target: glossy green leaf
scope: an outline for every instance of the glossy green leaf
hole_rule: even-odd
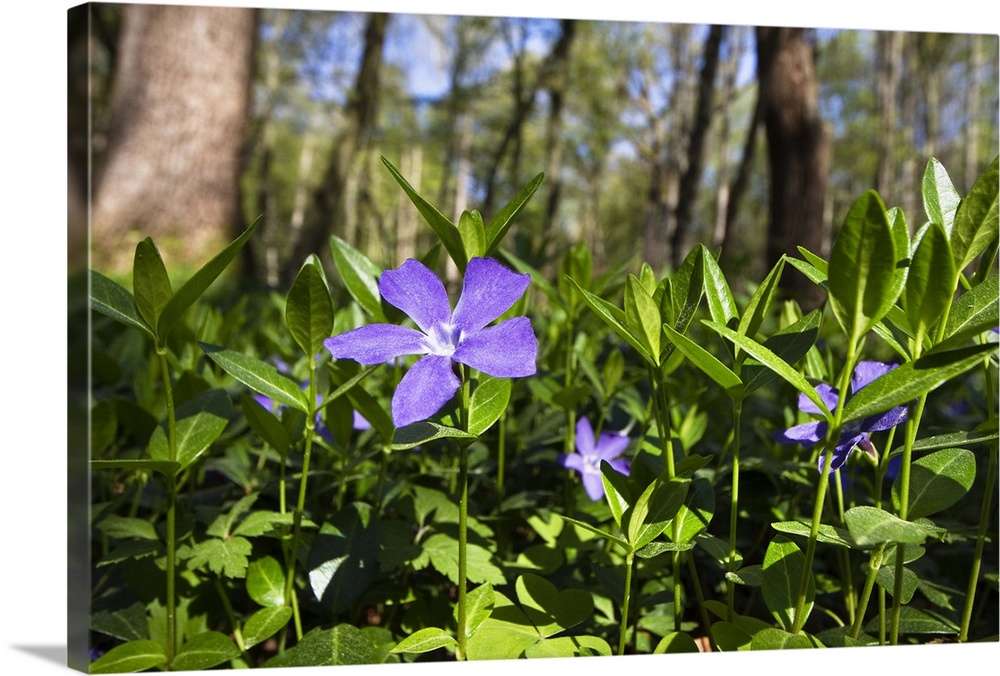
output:
[[[587,619],[593,613],[593,600],[590,593],[581,589],[570,589],[558,590],[554,585],[538,575],[528,573],[520,576],[517,580],[515,586],[517,597],[524,611],[533,624],[540,637],[545,638],[570,628]]]
[[[265,607],[285,607],[285,573],[280,563],[274,557],[266,556],[250,563],[247,570],[246,583],[247,594],[258,604]]]
[[[579,527],[600,537],[608,540],[620,546],[624,551],[629,552],[633,550],[629,543],[622,539],[591,524],[576,519],[571,517],[561,516],[562,519],[569,523]]]
[[[323,348],[323,341],[332,335],[334,324],[333,306],[329,291],[317,257],[313,255],[308,258],[306,262],[300,269],[287,295],[285,310],[286,325],[294,340],[307,356],[314,357]]]
[[[296,382],[278,372],[274,366],[249,355],[205,343],[199,343],[208,357],[230,375],[254,391],[264,395],[279,403],[284,404],[304,413],[309,413],[313,405],[308,400],[306,394]]]
[[[814,310],[803,317],[768,337],[762,345],[780,359],[790,365],[795,364],[806,355],[816,342],[823,315],[822,310]],[[741,375],[744,385],[744,397],[772,381],[779,374],[754,359],[744,361]]]
[[[237,536],[227,538],[210,538],[197,543],[191,549],[187,564],[191,570],[207,569],[216,574],[231,578],[245,578],[252,548],[250,541],[245,538]]]
[[[137,308],[148,325],[155,327],[162,311],[172,296],[173,292],[167,271],[160,255],[152,240],[148,237],[137,244],[133,262],[133,291]]]
[[[948,448],[920,457],[911,464],[909,495],[909,502],[906,514],[908,519],[916,519],[938,513],[953,505],[968,493],[974,482],[976,471],[975,455],[968,450],[957,448]],[[898,512],[900,504],[901,483],[898,476],[892,487],[892,496],[893,502]]]
[[[959,632],[959,628],[955,621],[942,615],[929,610],[921,609],[907,605],[900,609],[899,631],[901,635],[914,634],[937,634],[954,635]],[[863,627],[867,632],[876,636],[879,632],[879,619],[877,615]]]
[[[155,340],[155,335],[152,328],[147,324],[138,311],[134,297],[127,289],[98,272],[91,270],[89,274],[90,278],[90,293],[89,302],[92,309],[121,323],[139,330]]]
[[[715,511],[715,497],[711,482],[706,478],[698,476],[693,479],[685,501],[678,510],[673,520],[676,525],[676,537],[678,543],[692,543],[696,535],[706,531]],[[675,537],[674,529],[666,529],[665,534],[672,539]]]
[[[722,652],[732,652],[744,650],[749,650],[752,639],[752,635],[739,627],[734,623],[725,621],[721,621],[712,624],[711,631],[716,647]]]
[[[247,649],[263,642],[284,628],[292,617],[293,612],[291,606],[264,607],[251,615],[245,622],[242,633],[244,644]]]
[[[459,576],[458,541],[449,534],[440,532],[432,535],[423,542],[423,555],[433,568],[447,577],[457,585]],[[506,583],[503,571],[495,565],[491,552],[482,546],[470,543],[466,545],[467,580],[473,583],[498,586]]]
[[[622,516],[630,506],[634,498],[632,491],[632,484],[628,478],[613,468],[609,462],[602,460],[600,466],[602,477],[602,481],[605,491],[605,498],[617,525],[621,528]]]
[[[678,333],[668,325],[664,324],[663,329],[670,340],[680,352],[704,373],[727,392],[732,399],[740,399],[743,395],[743,381],[724,364],[697,343],[683,335]]]
[[[362,630],[348,624],[339,624],[331,628],[319,627],[311,630],[294,646],[266,661],[263,666],[267,668],[278,667],[306,667],[373,664],[378,662],[379,649],[370,636],[365,634]]]
[[[667,552],[679,552],[692,550],[694,546],[692,542],[676,542],[658,541],[654,540],[635,551],[635,555],[640,558],[647,559],[653,558]]]
[[[151,436],[148,448],[149,455],[153,460],[164,461],[176,461],[182,469],[190,465],[221,435],[234,413],[231,401],[224,390],[212,389],[201,394],[179,406],[176,411],[175,437],[176,441],[176,457],[171,459],[165,423],[157,427]]]
[[[633,549],[640,549],[662,533],[684,503],[691,482],[689,478],[676,477],[664,483],[658,479],[653,481],[636,500],[630,515],[626,515],[628,539]]]
[[[511,200],[499,210],[486,227],[486,232],[488,243],[484,255],[490,256],[497,250],[505,235],[513,223],[514,219],[538,188],[544,179],[544,173],[539,173]]]
[[[574,279],[568,279],[581,295],[584,301],[607,326],[636,350],[648,363],[653,364],[647,348],[637,337],[633,335],[627,327],[625,313],[620,309],[596,295],[584,289]]]
[[[630,333],[638,339],[654,364],[658,364],[660,357],[661,318],[659,310],[653,300],[639,281],[634,275],[630,275],[627,280],[624,297],[624,312],[626,325]]]
[[[795,613],[802,577],[805,567],[805,556],[796,544],[779,534],[772,541],[766,550],[762,567],[761,590],[766,605],[774,617],[784,629],[791,631],[795,624]],[[802,626],[811,611],[815,596],[815,579],[810,571],[808,580],[806,602],[803,607],[804,616],[798,624]]]
[[[935,158],[931,158],[926,166],[921,185],[922,198],[924,209],[929,221],[942,225],[946,234],[950,235],[953,229],[955,213],[961,201],[961,197],[951,180],[944,166]]]
[[[952,301],[957,283],[957,273],[948,239],[943,227],[935,222],[930,222],[917,235],[917,244],[911,261],[903,298],[907,318],[910,326],[917,336],[924,336],[937,321]]]
[[[428,652],[444,647],[457,645],[456,639],[442,629],[435,627],[424,627],[403,639],[389,652],[396,653],[407,653],[416,654]]]
[[[753,635],[750,645],[750,650],[776,650],[799,649],[807,649],[818,647],[809,637],[802,633],[794,634],[774,628],[766,628]]]
[[[482,217],[477,210],[463,212],[460,217],[458,227],[459,233],[467,259],[483,256],[486,248],[486,235]]]
[[[896,577],[895,562],[895,557],[887,557],[882,565],[876,573],[876,582],[890,597],[894,597],[895,593],[895,581]],[[918,578],[916,574],[908,568],[904,567],[903,571],[900,600],[904,604],[908,604],[911,600],[918,586]]]
[[[424,421],[396,429],[392,442],[392,450],[406,450],[438,439],[449,438],[455,439],[462,443],[470,443],[477,438],[473,435],[456,428],[446,426],[431,422]]]
[[[926,540],[929,533],[924,527],[909,521],[905,521],[883,510],[869,506],[860,506],[849,509],[844,515],[844,519],[852,538],[861,547],[880,545],[886,543],[920,543]]]
[[[495,594],[492,585],[487,583],[479,586],[469,591],[466,597],[466,636],[472,636],[479,627],[491,614],[495,604]],[[458,608],[456,603],[454,612],[456,623],[457,619]]]
[[[702,259],[705,294],[706,300],[712,320],[721,325],[730,326],[731,322],[737,323],[739,319],[739,312],[728,283],[714,256],[710,255],[703,255]]]
[[[957,270],[964,270],[998,235],[998,175],[998,158],[995,158],[985,172],[977,178],[969,192],[962,200],[956,211],[954,225],[950,238]]]
[[[896,284],[896,265],[901,253],[897,251],[890,224],[881,198],[873,191],[868,191],[851,206],[832,249],[829,264],[829,302],[834,315],[851,340],[856,341],[884,316],[897,299],[892,294]]]
[[[378,282],[383,270],[364,254],[336,235],[331,235],[330,243],[333,260],[341,279],[351,296],[365,312],[378,322],[387,322],[381,303],[381,297],[378,287]]]
[[[748,565],[731,572],[727,571],[725,575],[726,580],[740,585],[758,588],[762,586],[762,566],[758,565]]]
[[[806,395],[819,409],[828,421],[832,421],[832,414],[812,385],[806,380],[804,376],[770,350],[754,340],[732,330],[709,321],[703,320],[706,325],[734,343],[752,357],[776,373],[799,391]]]
[[[107,514],[96,524],[96,528],[109,537],[121,539],[133,538],[160,541],[154,525],[150,521],[134,517],[127,517],[114,514]]]
[[[777,292],[786,259],[782,257],[772,268],[753,294],[750,299],[738,325],[737,332],[742,335],[751,338],[755,338]],[[739,355],[739,344],[734,354]]]
[[[468,262],[463,243],[457,227],[439,211],[422,197],[415,190],[401,174],[386,158],[381,157],[383,163],[414,205],[436,234],[458,268],[463,274]]]
[[[290,443],[287,430],[275,414],[265,408],[249,394],[245,393],[240,398],[241,409],[248,424],[264,441],[281,454],[287,453]]]
[[[333,614],[344,612],[360,597],[375,580],[378,573],[378,563],[383,539],[381,530],[373,509],[365,503],[354,502],[335,513],[328,523],[324,523],[314,538],[309,553],[306,566],[310,587],[316,599]]]
[[[586,635],[570,636],[543,639],[524,650],[524,656],[529,659],[556,657],[602,656],[612,656],[612,650],[608,642],[599,637]]]
[[[982,333],[1000,325],[1000,277],[992,275],[954,300],[945,326],[944,337],[940,344],[941,347],[960,345]]]
[[[89,673],[94,674],[123,673],[130,673],[143,671],[167,664],[167,656],[164,647],[158,642],[150,640],[133,640],[113,648],[89,665]]]
[[[242,234],[203,266],[175,292],[160,314],[156,327],[156,334],[162,342],[182,316],[222,273],[235,258],[254,232],[261,220],[259,216]]]
[[[903,364],[871,382],[852,396],[845,405],[843,413],[843,423],[849,422],[887,411],[891,408],[911,402],[978,364],[988,352],[997,350],[995,345],[986,344],[940,352],[932,352],[914,361]]]
[[[180,471],[181,467],[179,463],[168,461],[124,458],[123,459],[105,460],[95,460],[90,463],[91,468],[97,470],[123,469],[137,471],[154,471],[159,472],[165,476],[173,475]]]
[[[678,333],[685,333],[692,320],[704,293],[704,270],[703,261],[705,257],[711,257],[711,254],[704,245],[699,244],[690,251],[676,271],[670,278],[670,295],[673,314],[672,326]],[[663,316],[663,321],[668,322],[667,318]]]
[[[691,637],[687,633],[679,632],[671,632],[662,638],[654,649],[652,654],[688,653],[699,652],[698,646]]]
[[[923,451],[985,443],[1000,439],[1000,433],[995,422],[986,420],[971,431],[954,432],[930,437],[926,437],[915,442],[913,446],[913,451]],[[902,453],[902,447],[897,447],[892,453]]]
[[[208,631],[196,635],[189,639],[180,647],[171,664],[172,669],[178,671],[195,671],[209,669],[236,658],[240,656],[240,650],[230,638],[220,632]]]
[[[506,410],[509,403],[512,385],[510,378],[497,378],[484,374],[480,374],[469,403],[468,420],[468,433],[478,437],[488,430],[501,416]]]
[[[817,535],[817,542],[837,545],[849,548],[856,546],[849,532],[845,529],[821,523]],[[771,527],[780,532],[805,538],[810,536],[811,528],[810,524],[793,521],[784,521],[782,522],[772,522]]]
[[[501,659],[515,659],[521,656],[525,650],[536,644],[541,637],[525,613],[503,594],[496,592],[494,608],[490,616],[468,640],[466,657],[470,660]]]

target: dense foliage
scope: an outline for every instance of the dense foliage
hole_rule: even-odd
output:
[[[600,274],[585,242],[565,249],[549,277],[505,247],[505,235],[543,181],[538,176],[488,221],[472,210],[453,224],[386,161],[386,167],[430,227],[437,243],[391,271],[339,238],[329,242],[335,277],[312,255],[283,294],[213,285],[255,233],[256,223],[180,285],[149,238],[135,248],[131,291],[97,271],[90,271],[92,334],[92,673],[415,661],[713,651],[997,640],[997,524],[993,519],[997,464],[997,161],[961,196],[939,162],[930,160],[919,188],[924,213],[904,213],[868,190],[849,207],[828,259],[806,250],[780,260],[748,294],[734,293],[712,250],[697,244],[674,271],[612,268]],[[804,275],[826,292],[822,307],[804,308],[778,293],[784,275]],[[448,262],[458,270],[463,289],[447,289],[436,275]]]

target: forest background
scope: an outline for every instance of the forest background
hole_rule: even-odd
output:
[[[68,201],[65,194],[66,122],[66,11],[72,3],[47,0],[20,5],[0,49],[3,79],[12,104],[5,107],[0,133],[7,161],[5,175],[9,207],[6,245],[0,248],[0,277],[7,311],[21,329],[1,332],[3,355],[30,354],[30,358],[7,359],[6,381],[18,389],[19,406],[7,406],[8,416],[16,415],[18,424],[7,427],[6,475],[20,478],[6,487],[0,505],[4,514],[23,514],[25,504],[31,506],[33,518],[9,518],[5,525],[9,543],[34,543],[30,556],[5,556],[0,571],[4,580],[18,580],[6,590],[0,662],[20,673],[64,673],[65,635],[65,483],[66,420],[60,412],[66,371],[65,344],[66,328],[63,311],[66,288],[59,271],[47,273],[48,266],[61,267],[64,253],[77,254],[78,249],[63,250]],[[620,0],[611,6],[586,6],[561,0],[506,1],[481,4],[480,11],[519,16],[549,16],[620,20],[641,19],[673,22],[829,26],[853,28],[890,27],[903,30],[981,31],[996,35],[1000,24],[995,13],[982,13],[979,0],[952,0],[945,9],[930,3],[912,3],[902,14],[861,0],[842,0],[834,4],[747,3],[731,0],[655,7],[639,0]],[[855,651],[836,651],[821,663],[808,665],[817,674],[862,664]],[[385,0],[378,3],[344,0],[336,4],[345,9],[382,9],[389,12],[414,11],[413,3]],[[774,666],[775,655],[762,653],[718,658],[720,666]],[[447,0],[423,0],[419,10],[446,15],[469,10],[468,4]],[[950,650],[924,651],[919,656],[927,670],[951,666],[956,655]],[[272,0],[268,6],[329,10],[329,0]],[[997,658],[996,645],[961,646],[961,659]],[[778,660],[785,667],[805,666],[806,654],[789,653]],[[883,666],[891,656],[878,651],[865,659],[865,667]],[[503,663],[477,666],[477,673],[500,673]],[[636,656],[636,667],[657,658]],[[672,656],[676,666],[684,667],[684,656]],[[238,6],[236,2],[221,0],[216,5]],[[293,671],[278,669],[275,676]]]

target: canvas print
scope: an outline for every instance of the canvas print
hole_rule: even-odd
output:
[[[90,673],[390,664],[658,655],[667,669],[676,653],[855,649],[998,641],[998,35],[774,25],[736,25],[96,2],[68,10],[69,313],[70,515],[69,664]]]

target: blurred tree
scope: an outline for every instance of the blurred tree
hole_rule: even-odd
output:
[[[121,246],[126,235],[133,228],[156,239],[161,247],[177,248],[175,262],[184,260],[186,254],[197,258],[207,242],[225,241],[239,224],[238,186],[251,80],[255,17],[254,9],[182,6],[126,5],[121,8],[121,30],[117,44],[109,110],[107,147],[96,169],[92,227],[95,259],[113,264],[115,257],[131,256],[131,248]]]
[[[823,252],[829,235],[824,216],[825,198],[830,158],[830,137],[819,114],[815,57],[804,28],[757,27],[756,31],[761,115],[767,136],[770,183],[770,210],[766,259],[771,266],[784,254],[797,254],[796,246],[800,245],[814,252]],[[819,303],[822,290],[802,275],[786,275],[781,278],[784,286],[793,290],[804,306]]]

